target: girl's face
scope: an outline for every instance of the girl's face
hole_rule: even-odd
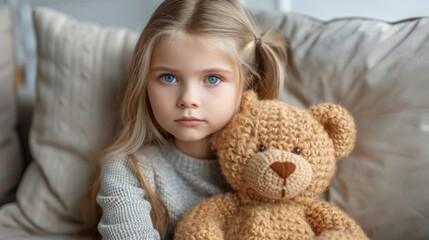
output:
[[[240,74],[238,64],[230,59],[220,50],[208,44],[201,44],[201,38],[185,36],[173,39],[161,41],[155,46],[150,64],[150,69],[147,90],[151,106],[156,120],[162,128],[174,136],[176,146],[183,152],[196,157],[208,157],[198,152],[201,147],[206,148],[208,142],[206,138],[226,125],[235,113],[240,92],[239,88]]]

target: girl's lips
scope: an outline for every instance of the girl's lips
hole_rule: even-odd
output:
[[[179,124],[187,127],[191,127],[199,125],[203,123],[204,121],[197,118],[192,118],[194,117],[189,118],[185,117],[186,118],[182,118],[174,121],[178,123],[179,123]]]

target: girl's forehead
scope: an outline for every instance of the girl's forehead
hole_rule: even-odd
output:
[[[212,50],[222,55],[232,61],[237,62],[237,57],[236,50],[232,41],[228,39],[214,36],[205,36],[201,35],[189,34],[180,32],[174,34],[166,35],[161,38],[155,46],[155,48],[174,49],[180,47],[187,49],[191,48],[199,50]]]

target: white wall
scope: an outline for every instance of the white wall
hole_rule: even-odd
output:
[[[269,10],[278,9],[278,0],[238,0],[240,3],[246,6],[257,9]]]
[[[351,17],[349,16],[366,17],[380,19],[390,21],[396,21],[405,18],[420,16],[429,16],[429,0],[399,0],[395,1],[389,0],[314,0],[277,0],[278,3],[285,6],[283,10],[303,13],[318,18],[326,20],[339,17]]]

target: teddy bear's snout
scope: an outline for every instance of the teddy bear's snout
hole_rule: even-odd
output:
[[[242,171],[244,180],[247,187],[252,189],[262,196],[272,199],[290,199],[304,192],[311,184],[313,177],[313,172],[310,164],[302,155],[298,155],[290,151],[281,150],[273,147],[256,154],[247,161],[246,165]]]
[[[270,165],[270,168],[278,175],[282,178],[285,179],[289,177],[295,170],[296,169],[296,165],[294,163],[288,162],[274,162],[274,163]]]

